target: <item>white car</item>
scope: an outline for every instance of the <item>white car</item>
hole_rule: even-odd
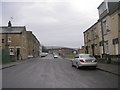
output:
[[[72,60],[72,66],[75,66],[76,68],[83,67],[91,67],[96,68],[97,66],[97,61],[95,57],[89,54],[78,54],[76,55],[74,60]]]
[[[42,52],[41,55],[41,57],[44,57],[48,55],[48,53],[46,53]]]
[[[33,55],[28,55],[28,59],[33,58]]]
[[[54,55],[54,58],[58,58],[58,55]]]

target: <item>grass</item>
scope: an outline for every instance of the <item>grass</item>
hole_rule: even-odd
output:
[[[74,59],[75,55],[76,54],[70,53],[66,54],[63,56],[66,58]]]

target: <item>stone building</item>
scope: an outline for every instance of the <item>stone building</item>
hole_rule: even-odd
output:
[[[84,32],[84,44],[86,48],[86,53],[92,54],[93,55],[98,55],[102,57],[102,55],[107,54],[111,55],[112,56],[117,56],[117,58],[120,54],[120,2],[109,2],[105,1],[107,2],[102,2],[98,8],[99,14],[99,18],[97,22]]]
[[[27,31],[27,35],[28,45],[27,43],[28,47],[28,54],[29,56],[38,57],[40,54],[40,46],[41,48],[40,43],[36,37],[32,32],[33,31]]]
[[[98,27],[98,22],[97,22],[89,28],[84,32],[84,39],[85,49],[85,53],[88,53],[94,56],[98,56],[100,53],[99,44],[99,40]]]
[[[120,50],[119,48],[120,44],[119,39],[120,41],[120,24],[119,26],[120,18],[120,2],[103,2],[98,8],[99,14],[99,18],[98,22],[99,26],[98,31],[99,29],[99,34],[100,50],[100,54],[107,54],[114,55],[118,55],[120,54]]]
[[[4,26],[0,27],[0,36],[2,37],[1,42],[2,43],[0,47],[2,47],[2,52],[3,50],[2,54],[4,55],[5,54],[6,56],[6,52],[3,52],[7,50],[8,50],[11,62],[12,61],[27,59],[30,55],[34,57],[40,56],[39,55],[39,51],[40,43],[36,37],[31,33],[33,32],[27,31],[26,32],[26,27],[24,26],[9,26],[9,23],[8,26]]]

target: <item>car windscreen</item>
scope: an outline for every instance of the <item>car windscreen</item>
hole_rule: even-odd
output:
[[[94,56],[90,55],[80,55],[80,58],[94,58]]]

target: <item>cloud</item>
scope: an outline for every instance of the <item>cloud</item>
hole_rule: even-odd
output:
[[[3,2],[2,5],[3,25],[7,25],[7,23],[11,16],[12,17],[13,17],[12,23],[14,24],[12,25],[26,25],[27,29],[33,31],[33,32],[40,41],[42,44],[47,45],[67,46],[72,47],[79,47],[83,45],[84,45],[83,38],[84,40],[83,33],[87,28],[94,23],[95,23],[98,18],[97,5],[101,3],[96,3],[95,2],[100,2],[100,0],[97,1],[93,0],[95,3],[91,2],[89,0],[83,1],[85,0],[61,0],[63,1],[57,0],[59,1],[51,0],[49,1],[47,0],[40,2]]]

